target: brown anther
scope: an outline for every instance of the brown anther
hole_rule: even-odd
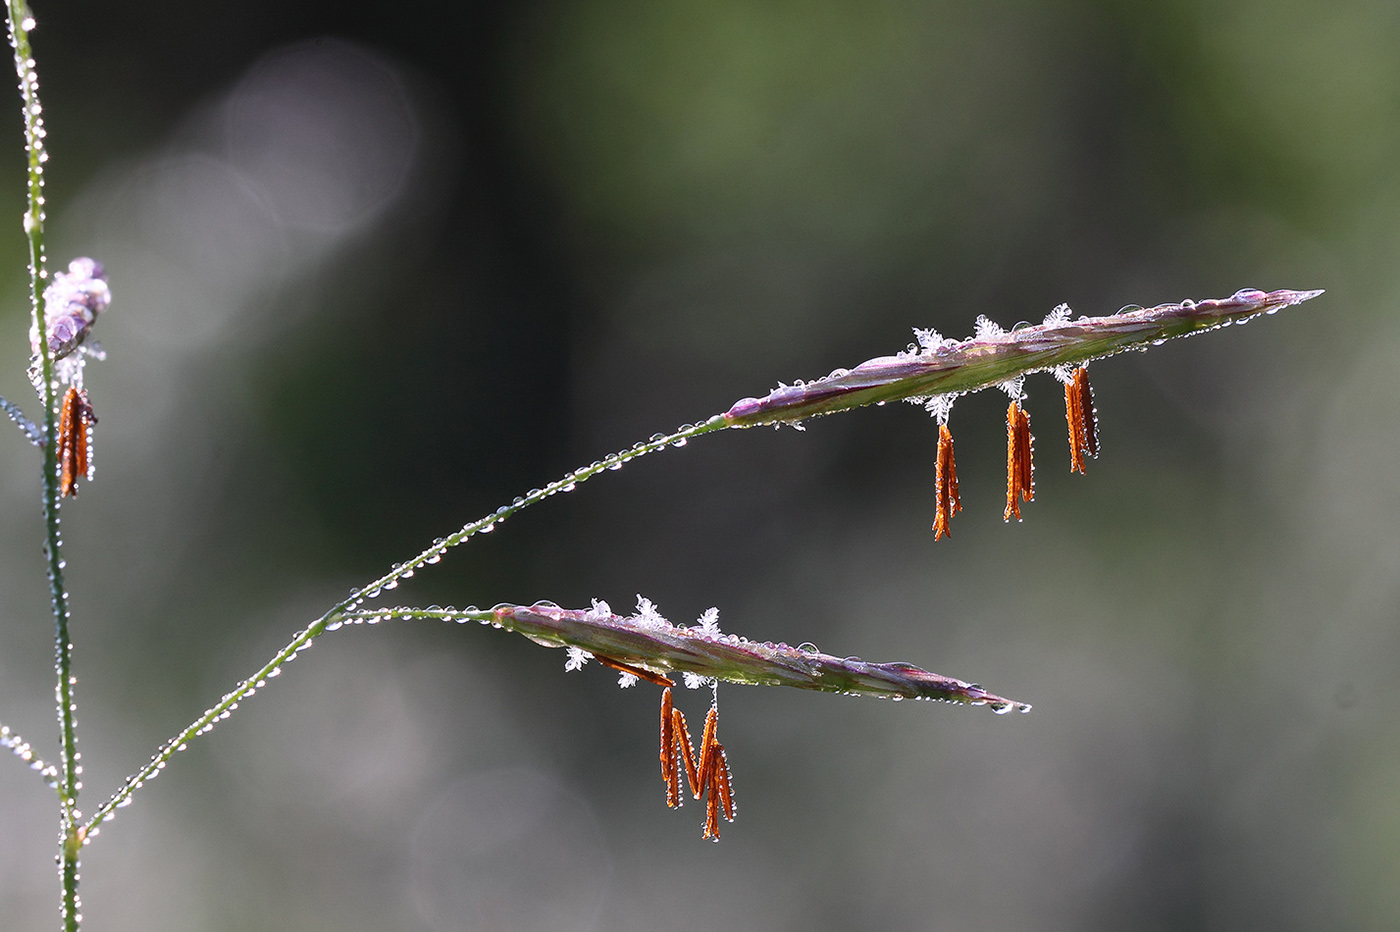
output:
[[[662,694],[660,737],[661,742],[660,759],[662,776],[667,788],[667,804],[672,809],[682,805],[683,797],[680,776],[682,764],[692,793],[696,799],[706,799],[706,815],[703,838],[717,840],[719,836],[719,818],[734,821],[735,813],[731,777],[724,748],[716,739],[718,717],[717,708],[712,705],[707,714],[704,732],[698,756],[692,746],[684,714],[674,707],[671,691],[668,687]]]
[[[61,405],[58,433],[58,454],[60,469],[60,493],[62,497],[77,496],[77,479],[91,479],[90,444],[91,426],[97,421],[85,391],[69,386]]]
[[[717,709],[712,705],[707,716],[701,747],[699,779],[704,791],[707,809],[703,838],[719,841],[719,819],[722,812],[726,821],[733,821],[735,808],[733,798],[731,778],[724,748],[717,740]]]
[[[660,725],[660,758],[661,774],[666,785],[668,807],[675,808],[681,804],[681,796],[679,778],[679,764],[676,750],[674,713],[671,689],[663,689],[661,702]]]
[[[1097,416],[1095,408],[1092,389],[1087,377],[1087,370],[1084,366],[1076,371],[1075,384],[1079,392],[1084,429],[1084,450],[1088,457],[1096,458],[1099,451],[1099,445],[1097,433]]]
[[[1086,367],[1076,368],[1072,381],[1065,384],[1066,417],[1068,425],[1072,472],[1085,473],[1085,457],[1096,457],[1098,452],[1097,426],[1092,390],[1088,381]]]
[[[951,516],[961,510],[952,439],[946,424],[940,424],[936,466],[936,514],[933,526],[936,541],[943,536],[950,536],[949,524]]]
[[[711,705],[706,717],[701,744],[698,752],[699,770],[697,777],[698,787],[693,791],[695,796],[699,798],[703,789],[708,786],[710,773],[711,759],[711,748],[717,743],[716,735],[718,714],[716,705]]]
[[[595,655],[595,659],[601,664],[612,669],[632,675],[651,683],[665,687],[673,687],[675,682],[664,676],[656,674],[642,668],[627,664],[607,657]]]
[[[714,784],[713,789],[718,792],[726,821],[734,822],[735,814],[735,807],[732,789],[731,777],[727,762],[727,756],[722,745],[716,744],[716,765],[712,771]]]
[[[1008,442],[1007,447],[1007,501],[1003,520],[1021,519],[1020,507],[1021,501],[1032,501],[1034,496],[1033,482],[1032,443],[1028,415],[1017,401],[1012,401],[1008,408],[1007,415]]]
[[[671,688],[665,688],[661,699],[660,752],[661,773],[667,789],[667,805],[671,808],[678,808],[684,803],[681,779],[682,762],[692,793],[699,799],[700,788],[694,752],[685,718],[681,711],[674,708]]]
[[[685,717],[681,710],[677,709],[673,711],[676,741],[680,751],[688,782],[693,796],[698,799],[701,793],[697,764]]]
[[[703,839],[718,841],[720,836],[719,829],[719,805],[716,796],[712,791],[707,798],[706,818],[703,829]]]

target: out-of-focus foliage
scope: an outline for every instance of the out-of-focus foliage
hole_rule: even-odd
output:
[[[1057,385],[1047,376],[1027,383],[1039,471],[1023,525],[1002,525],[1004,431],[996,398],[967,398],[953,411],[963,506],[950,540],[932,540],[935,425],[908,405],[823,419],[806,432],[728,432],[638,464],[512,521],[394,593],[415,604],[654,599],[673,618],[720,606],[727,631],[926,667],[1035,704],[1027,717],[730,687],[719,695],[741,816],[716,847],[697,841],[701,809],[666,810],[657,769],[655,688],[621,691],[595,666],[565,677],[560,655],[484,629],[391,625],[332,634],[157,780],[85,852],[83,910],[92,929],[600,929],[709,928],[1390,929],[1400,923],[1400,621],[1400,422],[1400,16],[1385,2],[941,3],[573,0],[355,10],[332,4],[36,3],[49,150],[50,256],[96,255],[108,268],[115,300],[94,333],[109,355],[86,372],[97,417],[96,479],[65,512],[86,795],[98,797],[355,582],[566,469],[792,380],[903,348],[914,325],[965,337],[981,313],[1009,327],[1068,301],[1078,314],[1263,288],[1328,288],[1326,296],[1261,322],[1093,366],[1104,453],[1071,480]],[[40,557],[37,458],[13,428],[0,442],[0,717],[53,757],[51,638]],[[21,767],[0,764],[0,925],[40,929],[55,916],[52,797]],[[18,103],[5,112],[14,174],[0,189],[0,295],[0,394],[29,403]],[[697,721],[702,695],[677,696]]]

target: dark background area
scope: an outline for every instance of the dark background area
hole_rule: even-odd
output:
[[[736,399],[904,348],[916,326],[965,337],[980,313],[1008,327],[1068,302],[1078,314],[1229,294],[1241,287],[1329,289],[1320,300],[1244,326],[1093,365],[1104,452],[1083,477],[1068,476],[1059,385],[1043,374],[1027,381],[1039,471],[1024,524],[1003,525],[1004,396],[962,398],[952,416],[964,504],[949,540],[932,540],[935,424],[909,405],[859,411],[794,430],[729,432],[644,460],[512,519],[390,594],[389,605],[653,600],[677,624],[716,604],[725,631],[925,667],[1036,705],[1028,716],[727,686],[719,697],[741,815],[717,846],[700,841],[701,807],[668,812],[656,770],[655,687],[619,691],[598,664],[565,676],[563,654],[490,629],[397,623],[329,635],[213,734],[190,746],[85,852],[85,929],[280,929],[1394,929],[1400,922],[1400,641],[1396,463],[1400,393],[1400,13],[1389,3],[952,3],[564,0],[496,5],[37,4],[34,39],[48,130],[49,253],[54,268],[87,253],[106,263],[116,299],[95,330],[109,357],[86,370],[97,417],[96,480],[64,510],[87,809],[340,595],[499,504],[641,438],[723,411]],[[52,639],[40,553],[37,457],[13,429],[0,442],[0,717],[53,759]],[[55,918],[53,797],[19,765],[0,765],[0,927],[39,928]],[[0,329],[0,393],[36,412],[28,386],[22,147],[18,105],[0,109],[11,156],[1,160]],[[678,697],[699,723],[705,694]]]

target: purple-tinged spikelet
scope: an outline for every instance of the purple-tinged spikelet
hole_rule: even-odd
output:
[[[1317,297],[1322,291],[1242,289],[1228,298],[1127,309],[1111,316],[1067,319],[1067,314],[1053,314],[1048,322],[1005,332],[989,326],[979,328],[978,336],[962,341],[929,341],[917,351],[869,360],[849,370],[839,370],[822,379],[779,388],[761,398],[742,398],[723,416],[728,426],[743,427],[794,422],[870,404],[901,400],[922,402],[937,395],[972,393],[1030,373],[1081,365],[1091,360],[1236,323]]]
[[[900,699],[924,699],[988,707],[998,712],[1027,711],[1031,706],[992,694],[978,685],[932,673],[906,663],[873,663],[851,657],[840,658],[812,649],[707,632],[700,627],[678,627],[654,618],[640,619],[582,609],[567,609],[545,603],[528,606],[504,605],[491,610],[491,623],[516,632],[546,647],[573,647],[661,678],[673,673],[689,673],[698,681],[717,680],[753,685],[784,686],[828,692]]]

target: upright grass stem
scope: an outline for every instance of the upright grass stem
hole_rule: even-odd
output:
[[[81,770],[76,743],[74,683],[71,667],[71,644],[68,628],[69,613],[60,536],[60,500],[57,470],[57,416],[52,353],[44,336],[46,328],[45,288],[48,277],[44,247],[44,224],[43,166],[47,159],[43,141],[45,132],[38,92],[38,76],[28,37],[35,21],[21,0],[7,0],[7,21],[22,101],[27,159],[27,205],[23,220],[28,243],[33,326],[38,334],[38,389],[44,410],[42,463],[47,569],[55,627],[57,717],[60,730],[60,775],[61,829],[59,867],[62,886],[61,918],[66,931],[76,932],[81,919],[77,892],[79,857],[82,842],[77,805]]]

